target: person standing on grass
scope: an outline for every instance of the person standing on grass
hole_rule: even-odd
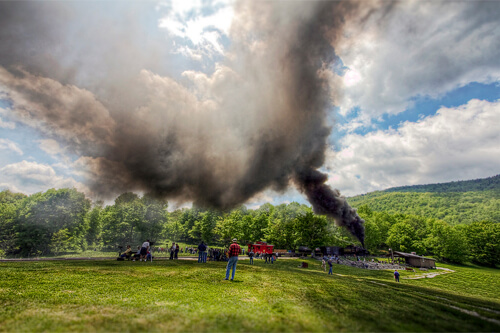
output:
[[[174,242],[173,241],[172,245],[169,250],[170,252],[170,258],[168,259],[173,260],[174,258],[174,257],[176,246]]]
[[[395,281],[398,282],[399,282],[399,277],[400,275],[398,271],[396,269],[394,273]]]
[[[333,266],[331,258],[330,260],[328,260],[329,269],[329,273],[327,274],[332,275],[333,275]]]
[[[198,263],[206,263],[206,255],[207,257],[206,250],[207,248],[203,241],[199,244],[198,248],[199,252],[198,261]]]
[[[146,257],[148,252],[150,248],[150,245],[149,240],[147,240],[142,244],[140,252],[140,260],[141,262],[144,257],[144,261],[146,261]]]
[[[324,272],[326,272],[326,262],[324,258],[322,261],[321,267],[323,268]]]
[[[252,248],[248,254],[250,260],[250,264],[253,264],[253,261],[254,253]]]
[[[174,249],[175,254],[174,252],[175,256],[175,259],[178,259],[178,254],[180,249],[179,244],[176,244],[175,251]]]
[[[232,274],[231,281],[233,281],[235,276],[236,266],[238,261],[238,257],[241,251],[241,247],[237,244],[237,240],[235,237],[232,244],[230,245],[228,254],[229,258],[227,265],[226,271],[226,275],[225,280],[229,279],[230,272],[232,268]]]

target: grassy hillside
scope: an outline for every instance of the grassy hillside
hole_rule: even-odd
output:
[[[273,265],[267,265],[258,259],[253,267],[246,261],[239,262],[235,282],[223,281],[225,265],[218,262],[201,265],[193,261],[120,262],[114,261],[82,261],[16,262],[0,263],[0,332],[24,331],[111,331],[115,332],[160,331],[164,332],[195,331],[260,331],[344,331],[355,332],[378,331],[428,331],[479,332],[500,330],[500,271],[469,266],[447,266],[456,272],[438,276],[432,279],[408,280],[414,273],[403,271],[400,284],[393,282],[392,271],[372,271],[335,265],[333,277],[321,271],[319,262],[309,259],[310,269],[297,268],[299,261],[282,259]]]
[[[446,221],[451,225],[464,224],[468,224],[475,221],[489,220],[495,222],[500,222],[500,192],[496,191],[469,192],[459,193],[419,193],[383,192],[379,191],[349,198],[348,201],[353,207],[359,207],[366,204],[371,210],[392,213],[398,213],[418,215],[437,218]]]
[[[487,220],[500,223],[500,175],[483,179],[436,184],[396,187],[383,191],[379,191],[348,198],[349,203],[354,207],[359,207],[366,204],[371,210],[380,212],[409,214],[436,218],[446,221],[451,225],[468,224],[477,221]]]

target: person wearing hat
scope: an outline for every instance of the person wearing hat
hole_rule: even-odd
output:
[[[240,247],[237,243],[237,239],[235,238],[231,241],[234,242],[230,245],[228,254],[229,258],[227,265],[225,281],[229,279],[230,272],[232,268],[232,274],[231,281],[235,280],[234,279],[238,257],[241,251]]]

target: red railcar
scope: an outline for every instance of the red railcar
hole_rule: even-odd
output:
[[[248,244],[248,252],[253,249],[254,253],[259,253],[263,254],[264,253],[271,254],[273,253],[274,245],[267,244],[266,242],[260,242],[260,241],[253,244]]]

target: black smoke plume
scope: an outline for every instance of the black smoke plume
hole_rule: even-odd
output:
[[[300,188],[306,195],[309,201],[312,205],[315,213],[329,216],[334,218],[339,226],[344,227],[361,242],[364,248],[364,222],[357,213],[347,202],[345,197],[341,196],[338,190],[333,190],[324,183],[327,181],[327,176],[313,169],[309,169],[302,172],[298,173],[296,178]]]
[[[359,2],[339,1],[289,1],[261,2],[242,1],[235,4],[235,15],[230,32],[231,46],[211,76],[199,72],[184,71],[182,80],[174,80],[169,75],[171,52],[160,37],[157,41],[128,18],[148,11],[143,7],[152,5],[126,2],[116,5],[119,14],[108,17],[98,3],[58,2],[1,2],[0,92],[12,105],[10,117],[31,126],[46,136],[54,139],[78,157],[72,167],[80,168],[92,193],[101,198],[111,197],[126,191],[138,190],[181,201],[192,201],[199,205],[227,209],[243,203],[266,189],[283,191],[293,182],[305,194],[317,213],[331,216],[360,240],[364,241],[363,222],[337,190],[331,190],[325,183],[328,177],[318,171],[324,162],[330,128],[326,120],[327,111],[338,93],[329,80],[336,57],[334,48],[346,22],[368,12],[360,10]]]

